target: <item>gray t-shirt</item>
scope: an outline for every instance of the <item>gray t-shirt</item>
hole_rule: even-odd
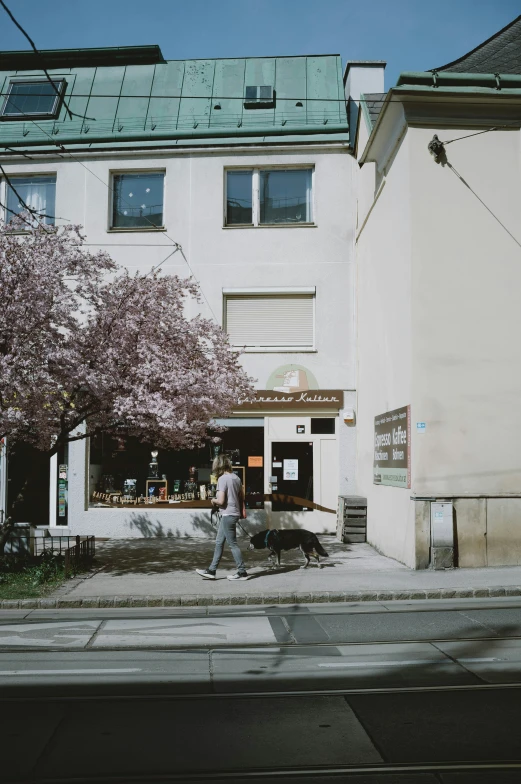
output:
[[[242,492],[242,484],[240,479],[236,474],[230,473],[224,473],[219,478],[217,484],[217,490],[224,492],[225,496],[224,503],[221,509],[222,515],[235,516],[241,517],[241,503],[240,496]]]

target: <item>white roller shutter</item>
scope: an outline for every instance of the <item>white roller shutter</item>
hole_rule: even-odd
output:
[[[245,295],[226,296],[226,326],[232,345],[253,348],[314,348],[314,294],[260,295]]]

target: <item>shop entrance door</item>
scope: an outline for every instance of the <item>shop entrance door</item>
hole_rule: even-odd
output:
[[[312,511],[312,508],[306,505],[306,501],[313,501],[313,442],[272,442],[272,451],[271,475],[277,478],[277,483],[273,482],[273,494],[279,496],[278,500],[273,499],[272,512],[297,511]]]

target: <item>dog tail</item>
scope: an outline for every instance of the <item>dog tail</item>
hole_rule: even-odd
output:
[[[317,538],[315,534],[313,542],[315,551],[321,556],[324,557],[328,557],[328,554],[324,549],[320,543],[319,539]]]

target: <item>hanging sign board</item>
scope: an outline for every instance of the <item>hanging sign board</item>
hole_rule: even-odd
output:
[[[379,415],[375,419],[373,478],[374,484],[388,485],[405,488],[411,488],[411,438],[410,405]]]

